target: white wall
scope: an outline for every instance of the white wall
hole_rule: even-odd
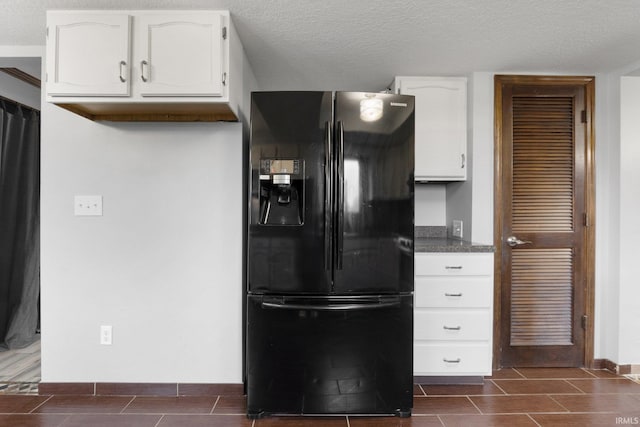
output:
[[[471,108],[469,112],[472,116],[472,149],[473,153],[472,180],[472,231],[471,240],[478,243],[494,244],[494,234],[493,230],[494,218],[493,214],[494,196],[494,74],[487,72],[475,72],[470,79],[471,97]]]
[[[640,194],[637,184],[640,178],[637,165],[640,161],[640,126],[638,121],[640,88],[639,77],[625,77],[625,75],[637,75],[640,61],[603,76],[597,76],[596,99],[602,101],[597,104],[596,120],[596,315],[595,357],[610,360],[618,364],[640,365],[640,337],[637,332],[640,321],[640,289],[638,285],[639,266],[637,262],[637,243],[640,238],[640,229],[637,223],[637,213],[640,208]]]
[[[138,124],[108,124],[92,122],[45,102],[42,117],[42,244],[42,381],[47,382],[175,382],[240,383],[242,379],[242,204],[242,131],[240,123]],[[73,215],[73,195],[103,195],[104,215],[100,217],[77,217]],[[113,346],[99,345],[99,325],[113,325]]]
[[[423,184],[415,184],[415,226],[446,226],[446,184]]]
[[[620,75],[613,74],[604,76],[600,75],[596,77],[596,98],[598,102],[596,110],[596,157],[595,161],[596,177],[596,252],[595,275],[595,357],[609,360],[619,363],[619,286],[620,268],[619,225],[618,220],[620,204],[619,174],[620,162]]]
[[[36,76],[40,75],[41,60],[44,50],[44,46],[12,46],[0,45],[0,67],[19,68]],[[40,90],[37,88],[8,75],[5,73],[0,73],[0,95],[4,96],[18,102],[36,109],[40,109]]]
[[[467,172],[468,174],[467,181],[459,182],[452,182],[447,185],[446,196],[446,222],[449,235],[453,229],[453,220],[460,220],[463,224],[463,239],[471,242],[472,226],[472,208],[471,204],[472,198],[472,182],[473,178],[471,172],[471,168]],[[471,162],[470,155],[468,154],[466,159]]]
[[[0,96],[1,96],[33,108],[39,110],[40,108],[40,90],[37,88],[0,71]]]
[[[467,78],[467,140],[466,155],[467,181],[454,182],[447,184],[446,199],[446,221],[447,222],[449,235],[453,229],[453,221],[456,220],[462,221],[463,227],[463,232],[462,239],[472,241],[472,226],[473,214],[472,210],[473,188],[474,175],[473,174],[474,157],[473,142],[473,120],[474,118],[472,106],[473,92],[473,78]]]
[[[619,351],[617,363],[622,364],[640,364],[640,335],[637,330],[640,323],[640,286],[638,286],[640,275],[640,265],[637,254],[640,237],[640,224],[638,220],[640,209],[640,166],[640,109],[640,77],[622,76],[620,86],[620,154],[619,183],[620,194],[619,225],[620,229],[619,272]]]

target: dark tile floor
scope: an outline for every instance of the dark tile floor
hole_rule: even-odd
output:
[[[273,426],[294,427],[408,427],[445,426],[608,426],[640,424],[640,383],[605,371],[559,368],[555,369],[509,369],[497,371],[481,385],[452,386],[440,385],[415,385],[413,416],[407,419],[388,417],[275,417],[252,421],[245,417],[245,399],[240,396],[216,396],[210,397],[92,396],[0,394],[0,427],[95,427],[108,426],[157,427],[269,427]]]

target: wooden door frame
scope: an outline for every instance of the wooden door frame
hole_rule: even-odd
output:
[[[585,209],[587,216],[587,222],[585,228],[585,278],[584,311],[586,318],[584,345],[584,367],[594,368],[594,311],[595,299],[594,295],[595,275],[595,131],[594,125],[595,97],[595,76],[562,76],[494,75],[494,244],[496,249],[494,259],[494,320],[493,343],[493,369],[499,369],[501,360],[501,295],[502,289],[501,270],[503,246],[502,233],[504,220],[502,179],[504,162],[502,157],[503,141],[502,128],[503,124],[502,109],[502,84],[559,85],[582,85],[585,89],[586,126],[585,133]]]

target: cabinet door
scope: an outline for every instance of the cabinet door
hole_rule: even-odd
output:
[[[140,83],[140,95],[145,96],[223,96],[223,16],[215,12],[199,12],[195,13],[163,15],[142,15],[136,21],[136,65],[136,78]]]
[[[466,78],[400,77],[398,81],[398,89],[401,94],[415,95],[415,180],[438,181],[453,181],[466,180],[466,143],[467,139],[466,98]]]
[[[49,13],[47,31],[47,81],[46,86],[47,94],[51,96],[129,96],[130,16],[123,14],[88,14],[66,13]]]

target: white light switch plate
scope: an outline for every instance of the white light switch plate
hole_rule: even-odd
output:
[[[112,345],[112,326],[110,325],[102,325],[100,328],[100,344],[105,345]]]
[[[74,198],[74,216],[102,216],[102,196],[98,195],[76,195]]]

